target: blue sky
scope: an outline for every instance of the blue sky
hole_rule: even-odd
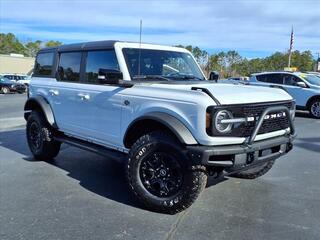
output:
[[[0,0],[0,32],[11,32],[18,36],[21,41],[38,40],[57,40],[66,43],[112,39],[134,41],[139,41],[139,20],[143,19],[143,32],[142,41],[169,45],[186,44],[196,45],[207,50],[211,53],[223,50],[237,50],[244,56],[249,58],[266,56],[276,51],[287,51],[289,44],[291,27],[293,24],[295,33],[294,44],[294,49],[301,50],[310,50],[315,54],[320,51],[320,0],[267,0],[263,1],[253,0],[215,0],[210,1],[206,0],[169,0],[155,1],[150,0],[140,1],[114,1],[82,0],[78,1],[68,0],[31,0],[27,1],[19,0]]]

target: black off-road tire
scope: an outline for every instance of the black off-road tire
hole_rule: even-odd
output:
[[[246,179],[255,179],[267,173],[272,167],[274,163],[274,161],[268,161],[268,162],[263,164],[263,165],[258,166],[248,170],[233,174],[232,177],[234,177]]]
[[[320,119],[320,114],[319,110],[320,106],[320,98],[315,98],[317,99],[312,100],[310,104],[309,105],[308,109],[311,116],[312,117],[318,119]]]
[[[183,148],[180,143],[168,134],[156,131],[147,134],[139,138],[132,147],[129,154],[129,159],[127,167],[127,177],[130,187],[135,195],[137,196],[138,200],[150,210],[165,213],[174,214],[184,210],[190,206],[198,197],[205,187],[207,182],[207,176],[205,166],[196,166],[188,165],[188,158],[183,152]],[[158,153],[163,151],[170,156],[174,156],[181,167],[181,171],[183,178],[183,180],[180,186],[174,194],[170,196],[157,196],[147,189],[142,181],[141,172],[144,170],[141,170],[142,162]]]
[[[32,111],[28,118],[27,122],[26,131],[27,139],[29,147],[35,159],[47,161],[52,159],[58,155],[60,149],[61,143],[52,139],[52,134],[53,134],[52,130],[42,113],[37,111]],[[38,135],[34,133],[38,131]]]

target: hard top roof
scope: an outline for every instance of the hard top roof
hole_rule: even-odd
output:
[[[271,72],[265,71],[267,72],[254,73],[250,75],[259,75],[268,74],[272,74],[287,73],[297,75],[301,74],[302,72],[285,71],[269,71]]]
[[[114,48],[115,43],[121,43],[125,45],[123,46],[130,46],[140,44],[137,42],[124,41],[112,40],[108,40],[104,41],[98,41],[81,43],[69,44],[59,46],[55,47],[49,47],[41,49],[39,52],[51,52],[55,51],[64,52],[73,51],[90,50],[94,50],[107,49]],[[169,49],[174,50],[181,49],[178,51],[183,51],[181,50],[187,51],[186,49],[178,47],[174,47],[170,46],[153,44],[147,43],[141,43],[140,47],[141,46],[147,48],[151,46],[161,49],[166,48],[167,51]]]
[[[67,44],[55,47],[49,47],[41,49],[39,52],[54,51],[56,50],[61,51],[65,51],[84,50],[88,50],[106,48],[113,48],[115,43],[121,41],[111,40],[108,40],[104,41],[98,41],[81,43],[69,44]]]

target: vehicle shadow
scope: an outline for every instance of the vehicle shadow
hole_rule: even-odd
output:
[[[319,146],[320,141],[320,137],[310,137],[308,138],[297,138],[297,141],[294,143],[295,145],[305,149],[311,151],[318,153],[320,153],[320,144]]]
[[[106,159],[105,158],[86,151],[63,144],[59,154],[56,158],[50,161],[46,161],[44,162],[65,171],[67,176],[77,180],[82,187],[96,194],[117,202],[146,210],[136,199],[129,189],[125,176],[125,171],[124,164]],[[16,152],[23,155],[22,159],[31,163],[39,162],[33,158],[28,148],[25,136],[25,132],[24,128],[19,130],[15,130],[4,132],[0,132],[0,146]]]
[[[309,113],[310,112],[306,111],[297,110],[295,114],[296,117],[309,118],[309,119],[312,118]]]
[[[82,187],[94,193],[114,201],[137,208],[147,210],[143,205],[139,203],[131,192],[125,178],[125,162],[122,163],[106,159],[107,158],[76,148],[72,147],[63,143],[59,154],[54,160],[44,162],[65,171],[67,176],[77,180]],[[33,158],[27,145],[25,134],[25,129],[21,129],[4,132],[0,132],[0,146],[23,155],[22,159],[31,163],[39,162]],[[228,179],[223,177],[215,179],[209,176],[207,186],[208,188],[226,180]]]

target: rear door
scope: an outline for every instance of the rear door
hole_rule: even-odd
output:
[[[79,89],[81,88],[80,78],[82,57],[83,53],[80,51],[76,52],[62,52],[58,54],[58,64],[56,77],[57,81],[49,90],[50,97],[53,110],[58,127],[64,132],[72,134],[77,135],[83,131],[80,126],[82,109],[83,105],[78,96]]]

